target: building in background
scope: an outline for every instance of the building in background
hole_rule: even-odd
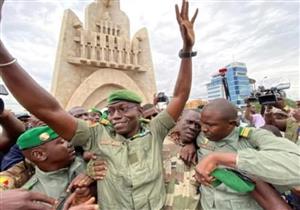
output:
[[[228,87],[228,94],[229,92],[228,100],[229,100],[235,104],[240,107],[244,105],[245,105],[244,100],[244,98],[248,97],[253,87],[251,87],[248,76],[247,75],[247,69],[245,64],[243,63],[237,62],[233,62],[226,66],[225,68],[221,69],[222,70],[226,69],[225,76],[224,74]],[[213,75],[211,79],[210,83],[206,84],[207,88],[208,98],[208,100],[212,100],[218,98],[226,98],[226,92],[222,81],[223,77],[220,73],[222,73],[221,72]]]

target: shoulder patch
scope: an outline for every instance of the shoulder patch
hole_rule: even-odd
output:
[[[4,175],[0,175],[0,191],[8,190],[9,189],[13,189],[14,187],[14,179],[12,177]]]
[[[248,127],[240,127],[239,130],[239,135],[240,137],[249,138],[252,131],[252,129]]]
[[[109,121],[105,119],[101,119],[100,122],[100,124],[105,125],[110,125],[110,121]]]

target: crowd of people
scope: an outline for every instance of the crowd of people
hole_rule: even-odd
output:
[[[77,106],[65,111],[54,97],[36,83],[17,62],[0,39],[0,74],[8,89],[30,114],[15,114],[5,108],[5,103],[0,109],[0,124],[2,128],[0,139],[0,210],[36,210],[40,209],[87,210],[99,209],[104,210],[160,210],[285,210],[300,209],[300,142],[299,138],[300,118],[300,108],[288,109],[279,97],[276,103],[261,107],[260,114],[248,100],[247,106],[241,110],[226,99],[214,99],[204,106],[186,107],[191,89],[192,77],[192,57],[197,54],[193,50],[195,36],[193,27],[199,10],[189,19],[189,4],[187,0],[183,0],[181,8],[176,5],[175,9],[182,40],[182,48],[179,54],[181,64],[173,94],[170,100],[163,94],[156,95],[152,104],[144,104],[140,96],[129,90],[118,90],[110,93],[105,109],[91,108],[87,110],[83,107]],[[4,1],[0,0],[0,18]]]

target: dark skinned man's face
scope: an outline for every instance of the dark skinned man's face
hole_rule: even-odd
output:
[[[199,133],[200,131],[200,113],[192,111],[187,111],[189,112],[184,113],[182,117],[180,119],[178,123],[178,127],[180,134],[181,141],[184,143],[189,143],[193,142]]]
[[[157,111],[156,107],[151,107],[153,108],[150,108],[146,110],[143,111],[143,116],[145,119],[149,119],[150,120],[156,116],[158,115],[158,109]]]
[[[235,125],[234,121],[224,120],[220,112],[211,110],[207,109],[209,110],[203,110],[201,113],[201,121],[200,119],[201,125],[201,130],[208,139],[212,141],[217,141],[222,140],[222,139],[230,134],[235,126]]]
[[[138,104],[124,101],[119,101],[121,102],[118,102],[108,106],[108,118],[109,120],[112,124],[116,132],[117,133],[124,136],[125,138],[132,137],[138,131],[139,127],[139,119],[141,115],[141,109]]]
[[[65,167],[69,165],[75,158],[75,151],[73,146],[67,141],[60,137],[58,137],[58,138],[50,142],[43,144],[42,147],[46,152],[47,154],[47,159],[46,161],[50,164],[61,164],[62,167]]]

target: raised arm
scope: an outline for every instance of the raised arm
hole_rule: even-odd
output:
[[[184,108],[186,101],[188,100],[191,87],[192,79],[192,61],[191,57],[192,49],[195,41],[194,28],[193,30],[194,23],[198,13],[198,8],[196,11],[191,20],[189,20],[189,3],[187,0],[183,0],[182,3],[181,11],[179,11],[178,5],[175,6],[177,21],[179,25],[183,43],[183,47],[181,51],[182,58],[180,68],[177,79],[172,99],[168,105],[167,108],[168,113],[172,116],[175,121],[177,120],[181,113]]]
[[[53,96],[52,96],[45,90],[34,81],[17,62],[14,57],[10,54],[3,44],[2,40],[0,40],[0,73],[3,80],[10,91],[19,102],[21,104],[29,111],[37,117],[46,123],[52,128],[61,136],[67,140],[71,139],[75,133],[76,127],[76,122],[74,118],[65,112]],[[0,18],[2,14],[2,8],[4,0],[0,0]]]
[[[4,111],[0,112],[0,124],[2,127],[7,137],[8,138],[0,138],[0,151],[5,151],[9,149],[16,141],[19,135],[23,133],[25,130],[25,125],[19,120],[10,112],[7,110],[2,110]]]

